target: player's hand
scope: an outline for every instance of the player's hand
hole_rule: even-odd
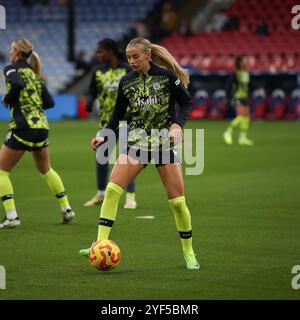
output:
[[[102,137],[96,137],[92,139],[90,145],[93,150],[96,151],[100,145],[104,142],[104,138]]]
[[[169,131],[169,135],[171,140],[175,145],[183,140],[183,132],[181,126],[176,123],[173,123],[170,128]]]

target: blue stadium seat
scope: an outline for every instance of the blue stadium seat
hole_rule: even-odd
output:
[[[0,37],[0,47],[2,52],[4,47],[8,50],[10,43],[14,40],[22,37],[29,38],[33,43],[36,50],[40,55],[42,59],[43,69],[47,76],[49,86],[52,92],[56,93],[67,80],[65,77],[72,78],[75,73],[74,66],[66,61],[67,48],[66,41],[67,33],[66,29],[67,13],[66,7],[58,4],[56,0],[49,0],[48,6],[36,4],[30,7],[22,7],[22,0],[2,0],[1,4],[7,8],[7,24],[8,28],[5,32],[5,37]],[[104,37],[109,37],[119,41],[129,30],[133,22],[136,20],[145,18],[147,14],[159,0],[75,0],[77,25],[76,28],[76,51],[85,50],[88,56],[92,56],[97,42]],[[0,88],[0,93],[4,91],[3,84]]]

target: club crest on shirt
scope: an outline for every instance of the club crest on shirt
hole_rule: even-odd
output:
[[[159,90],[161,86],[159,82],[154,82],[153,85],[153,89],[157,91],[158,90]]]

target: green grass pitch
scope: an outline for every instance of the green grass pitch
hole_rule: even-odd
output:
[[[186,128],[205,128],[205,169],[201,176],[185,176],[186,197],[192,216],[194,249],[201,261],[200,271],[189,271],[185,269],[179,238],[172,213],[168,206],[166,195],[154,166],[148,166],[137,179],[137,197],[139,208],[134,211],[123,210],[124,196],[121,200],[117,220],[111,233],[111,239],[118,243],[122,252],[122,260],[118,268],[110,272],[99,272],[91,267],[88,260],[78,255],[78,250],[87,247],[95,240],[100,207],[86,208],[82,205],[95,191],[95,156],[89,147],[90,138],[94,135],[97,125],[95,121],[64,121],[51,124],[51,145],[52,165],[61,174],[73,208],[77,215],[71,225],[61,225],[58,204],[35,169],[29,152],[20,162],[11,175],[15,192],[16,204],[23,226],[15,230],[0,230],[0,265],[5,266],[7,275],[7,290],[0,290],[0,299],[226,299],[300,299],[300,290],[292,289],[292,267],[300,262],[300,122],[253,122],[249,133],[256,143],[254,147],[225,146],[221,136],[228,121],[211,122],[207,121],[189,122]],[[1,122],[0,138],[3,142],[7,131],[7,123]],[[141,215],[152,215],[156,218],[152,220],[135,219]],[[5,212],[1,206],[1,216]]]

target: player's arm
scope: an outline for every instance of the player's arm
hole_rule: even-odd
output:
[[[175,144],[182,139],[183,134],[182,129],[185,124],[192,109],[192,101],[190,95],[188,91],[184,86],[179,78],[174,75],[173,74],[170,80],[171,89],[171,93],[174,97],[176,102],[178,103],[180,107],[178,115],[174,117],[173,123],[170,128],[170,136],[173,140]]]
[[[190,95],[188,91],[184,86],[179,78],[176,78],[176,79],[172,81],[171,86],[175,99],[175,100],[179,105],[180,107],[178,115],[175,119],[174,122],[183,127],[185,124],[192,109],[192,101]]]
[[[125,96],[123,92],[122,86],[122,79],[118,87],[118,92],[116,101],[112,115],[106,127],[106,129],[110,129],[114,131],[115,135],[116,134],[119,126],[119,122],[124,119],[125,113],[126,115],[126,110],[129,103],[128,99]]]
[[[117,135],[117,131],[119,126],[119,122],[124,119],[125,113],[126,115],[126,110],[129,103],[128,99],[125,96],[122,89],[122,80],[121,80],[118,88],[118,92],[114,110],[110,119],[105,129],[109,129],[114,131],[113,132]],[[97,135],[97,137],[92,139],[91,144],[92,149],[96,150],[105,140],[105,134],[103,130],[100,130]]]
[[[19,98],[20,91],[25,87],[25,84],[23,80],[17,70],[11,65],[6,67],[5,67],[3,71],[4,72],[5,80],[10,84],[10,88],[9,90],[3,98],[2,101],[5,106],[12,104],[15,101]]]
[[[52,108],[54,107],[55,103],[52,97],[44,83],[42,83],[42,93],[41,95],[43,103],[43,109],[47,109]]]
[[[225,85],[225,89],[227,98],[230,102],[231,99],[233,94],[232,95],[232,91],[237,85],[237,81],[236,74],[234,73],[230,75]]]
[[[252,79],[250,73],[249,75],[249,79],[248,88],[249,96],[251,92],[252,93],[255,89],[260,88],[256,86],[255,86],[252,80],[253,78]]]
[[[96,76],[96,70],[93,75],[90,82],[87,99],[87,103],[86,110],[87,112],[91,112],[93,108],[94,101],[95,101],[98,95],[97,85]]]

